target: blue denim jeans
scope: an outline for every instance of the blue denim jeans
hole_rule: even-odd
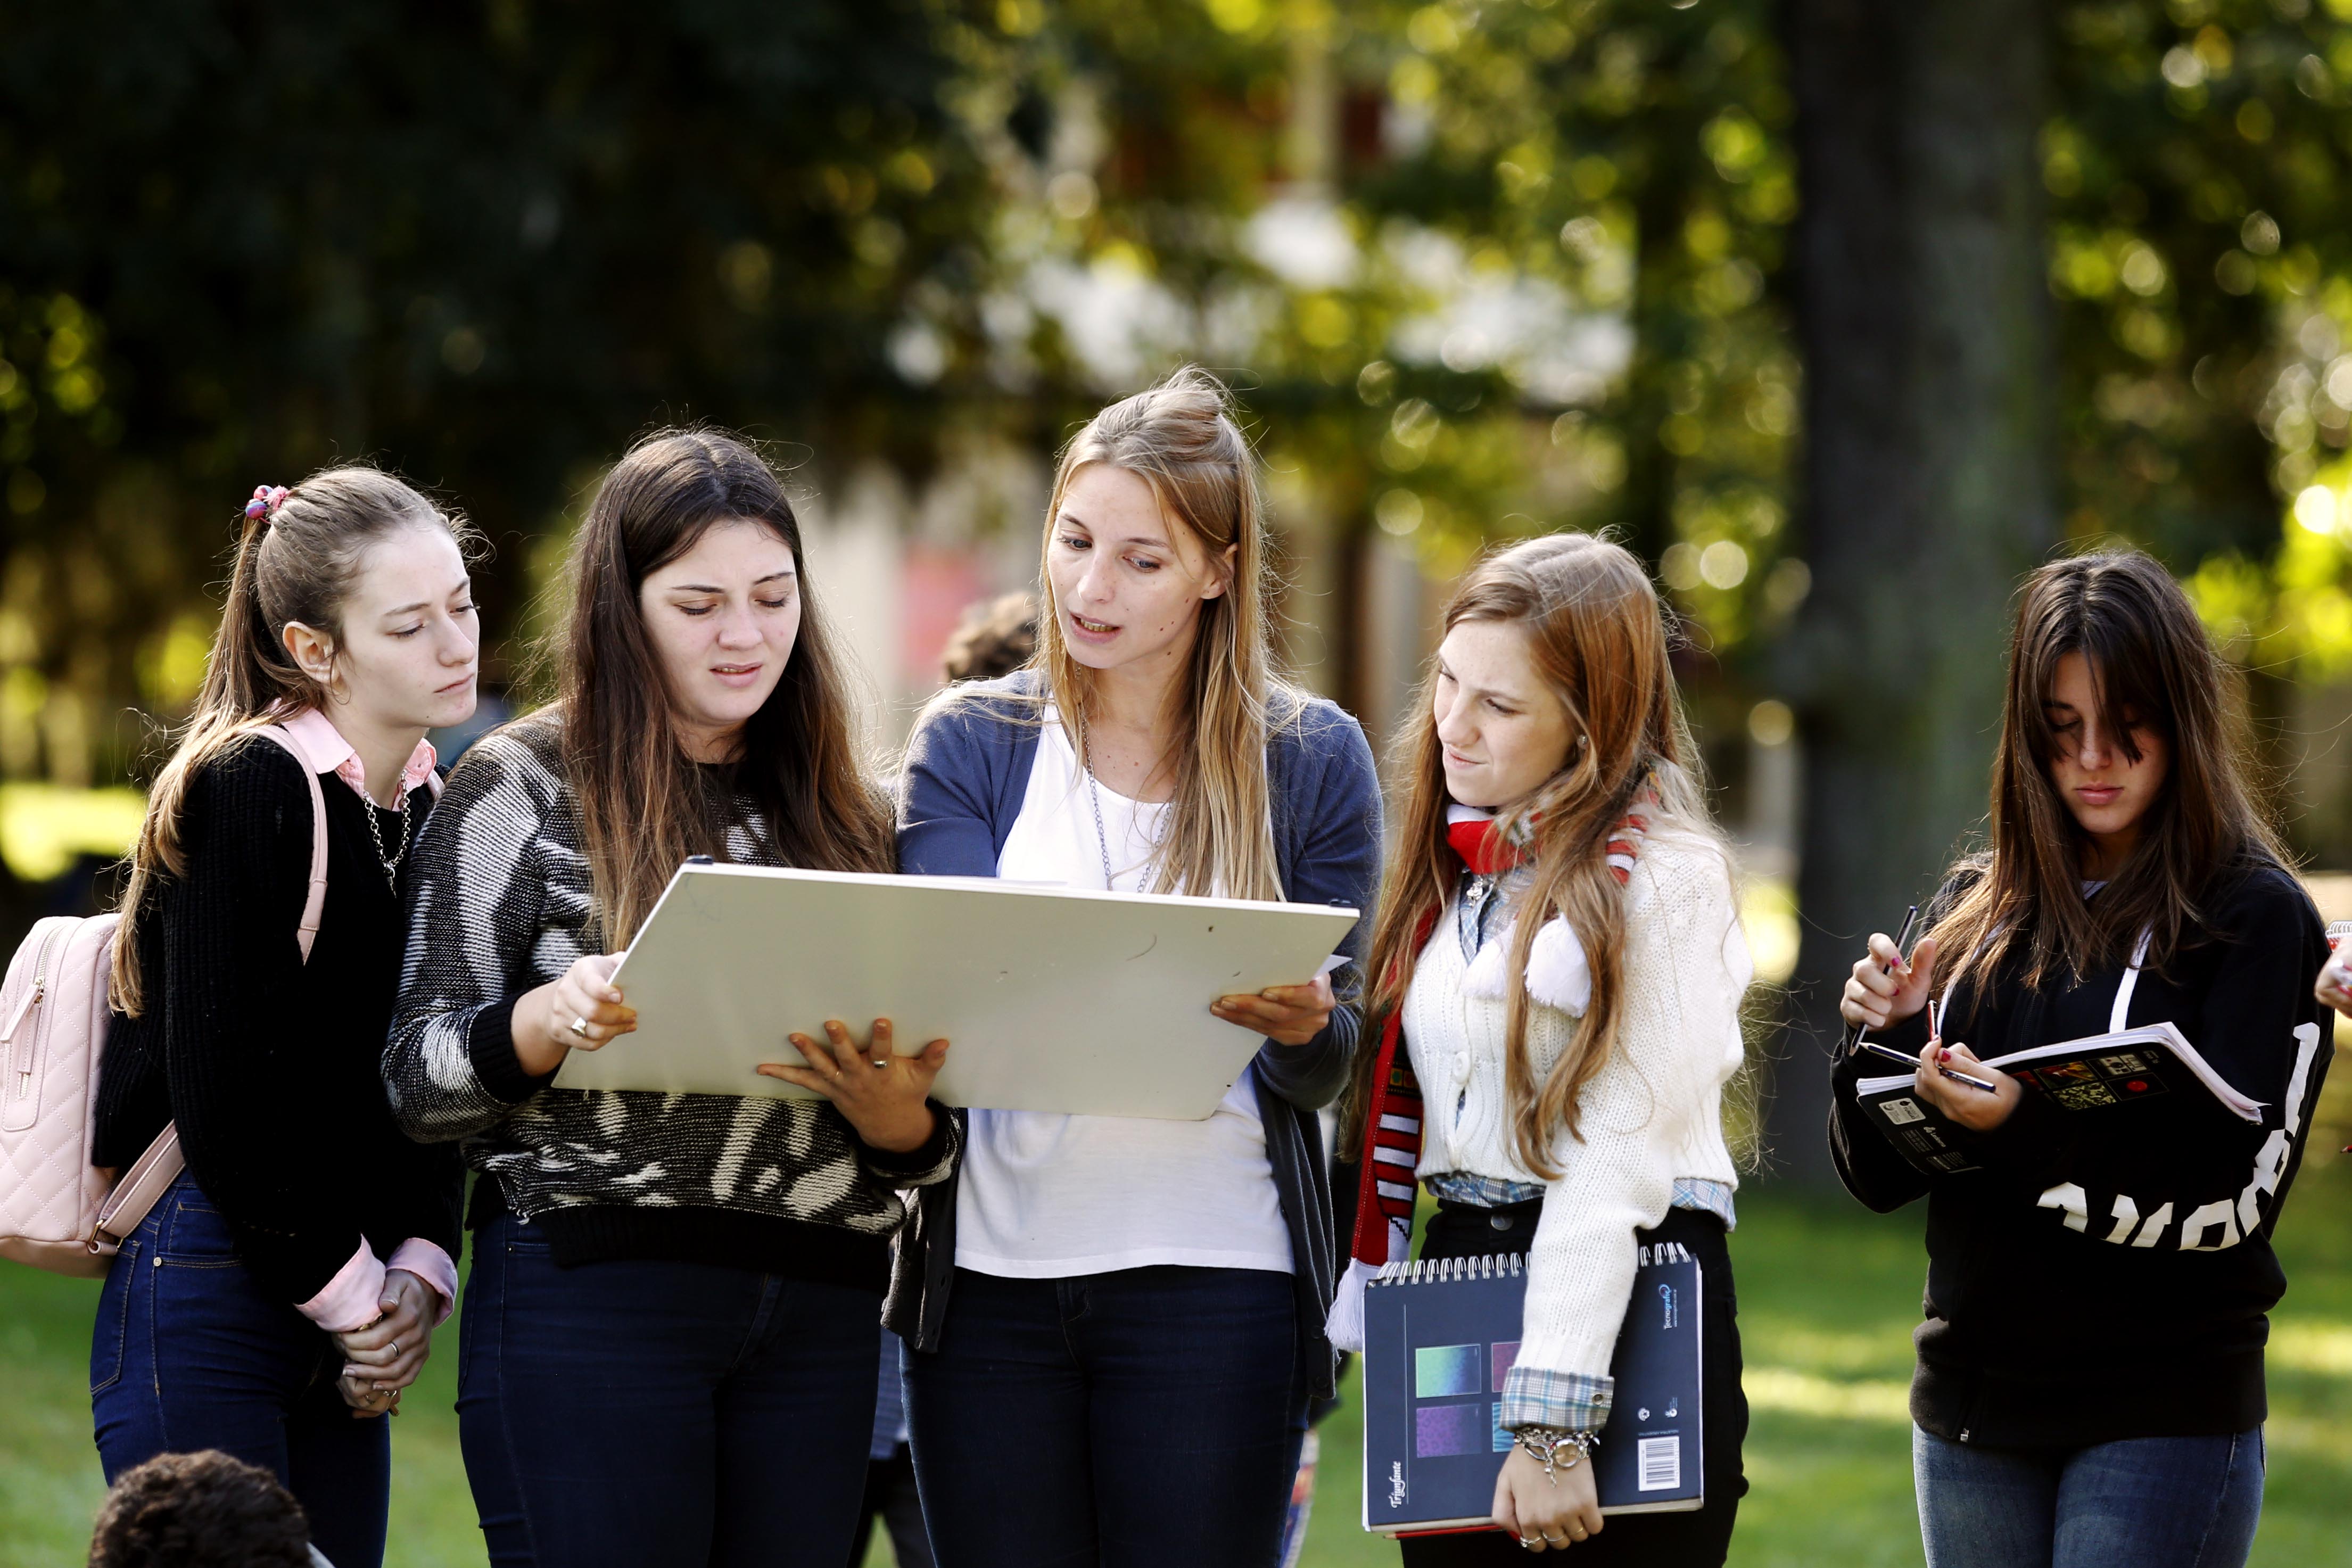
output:
[[[464,1311],[459,1412],[467,1470],[494,1562],[574,1568],[842,1568],[857,1525],[875,1409],[879,1292],[717,1265],[622,1258],[559,1268],[539,1227],[502,1214],[478,1230]]]
[[[2261,1514],[2265,1448],[2260,1428],[2232,1436],[2147,1438],[2116,1441],[2073,1450],[1995,1449],[1955,1443],[1914,1427],[1915,1475],[1927,1568],[2242,1568]]]
[[[90,1379],[94,1431],[106,1480],[161,1453],[217,1449],[273,1472],[299,1501],[310,1521],[313,1542],[340,1568],[379,1568],[384,1550],[390,1480],[389,1419],[356,1416],[335,1389],[342,1361],[329,1337],[286,1302],[263,1292],[236,1254],[226,1225],[188,1174],[182,1174],[127,1240],[106,1278],[93,1332]]]
[[[907,1390],[915,1468],[936,1562],[951,1568],[1274,1568],[1305,1428],[1307,1389],[1300,1373],[1292,1278],[1265,1270],[1157,1267],[1055,1279],[1005,1279],[958,1268],[939,1351],[908,1353]]]

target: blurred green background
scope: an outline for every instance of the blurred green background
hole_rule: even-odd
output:
[[[1918,1269],[1914,1221],[1867,1219],[1825,1196],[1818,1053],[1836,975],[1981,824],[2003,605],[2016,574],[2058,550],[2120,539],[2157,552],[2246,677],[2252,739],[2323,909],[2352,912],[2352,0],[446,0],[90,1],[0,7],[0,934],[107,900],[162,742],[196,689],[241,499],[341,459],[386,463],[467,510],[487,535],[485,723],[526,706],[563,546],[601,468],[651,426],[704,419],[749,432],[792,470],[810,535],[810,577],[858,656],[877,759],[900,737],[964,605],[1032,579],[1051,454],[1091,410],[1192,358],[1231,379],[1271,471],[1286,649],[1300,678],[1392,734],[1449,583],[1486,543],[1559,527],[1609,528],[1652,563],[1683,633],[1676,663],[1744,871],[1748,926],[1769,985],[1756,1019],[1762,1154],[1739,1243],[1759,1420],[1742,1562],[1910,1561],[1897,1388]],[[2335,1508],[2352,1455],[2347,1175],[2317,1145],[2284,1237],[2297,1265],[2276,1372],[2282,1414],[2264,1562],[2352,1561]],[[78,1371],[87,1290],[0,1269],[0,1554],[68,1562],[96,1491]],[[403,1539],[458,1562],[471,1548],[443,1386],[404,1416]],[[1318,1561],[1360,1553],[1346,1463],[1325,1468]]]

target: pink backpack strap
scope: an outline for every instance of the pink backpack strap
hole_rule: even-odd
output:
[[[297,938],[306,964],[320,926],[328,879],[328,832],[323,795],[318,776],[290,734],[281,726],[270,725],[255,731],[286,750],[298,763],[309,789],[312,816],[312,844],[308,894]]]

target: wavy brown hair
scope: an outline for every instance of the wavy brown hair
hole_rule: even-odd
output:
[[[890,814],[859,764],[840,657],[808,572],[799,523],[780,479],[751,447],[722,432],[665,429],[640,439],[602,481],[572,551],[572,605],[561,636],[563,766],[578,801],[601,941],[614,948],[630,941],[683,859],[698,853],[725,860],[730,795],[750,796],[776,859],[786,865],[819,870],[888,872],[896,858]],[[646,626],[640,595],[645,578],[692,549],[712,525],[746,519],[768,529],[792,551],[802,606],[798,636],[775,690],[746,723],[740,753],[729,767],[731,788],[710,789],[682,743],[667,684]]]
[[[144,980],[134,931],[160,879],[185,872],[181,820],[189,786],[205,764],[258,728],[293,718],[321,701],[324,690],[294,660],[282,643],[286,626],[299,622],[341,643],[342,611],[364,556],[374,544],[409,527],[448,531],[467,554],[479,543],[461,517],[443,510],[397,477],[368,467],[345,467],[322,470],[290,488],[274,510],[243,518],[223,611],[194,710],[178,735],[173,752],[154,781],[121,901],[110,981],[110,1005],[129,1017],[144,1012]]]
[[[1606,840],[1646,786],[1658,796],[1650,832],[1695,834],[1722,849],[1700,793],[1698,763],[1669,661],[1670,642],[1662,605],[1641,561],[1617,543],[1571,531],[1528,541],[1487,556],[1463,581],[1444,613],[1444,631],[1468,621],[1512,624],[1525,630],[1538,672],[1567,707],[1573,741],[1563,769],[1524,799],[1497,814],[1497,830],[1533,847],[1532,878],[1516,905],[1517,925],[1508,960],[1506,1090],[1515,1152],[1527,1170],[1554,1180],[1557,1138],[1578,1133],[1580,1092],[1614,1052],[1623,999],[1624,893],[1606,865]],[[1436,662],[1433,657],[1417,714],[1399,739],[1402,824],[1381,888],[1370,948],[1368,1019],[1380,1021],[1402,1007],[1414,973],[1424,917],[1444,908],[1462,867],[1446,840],[1447,793],[1434,710]],[[1538,927],[1555,911],[1568,919],[1590,962],[1591,997],[1566,1050],[1539,1084],[1528,1052],[1527,964]],[[1377,1051],[1359,1052],[1343,1123],[1360,1131],[1370,1100]]]
[[[2125,963],[2141,930],[2151,930],[2150,967],[2201,938],[2201,907],[2217,875],[2248,862],[2291,863],[2273,823],[2258,803],[2239,675],[2216,654],[2185,592],[2158,562],[2137,551],[2105,551],[2053,563],[2028,575],[2016,596],[2000,742],[1993,767],[1988,853],[1963,860],[1955,871],[1975,877],[1933,929],[1944,978],[1982,980],[2021,950],[2026,984]],[[2134,723],[2162,736],[2169,757],[2167,779],[2147,812],[2133,851],[2095,900],[2083,893],[2083,862],[2088,842],[2051,775],[2057,742],[2047,710],[2061,660],[2078,652],[2086,659],[2097,695],[2099,726],[2137,763]]]

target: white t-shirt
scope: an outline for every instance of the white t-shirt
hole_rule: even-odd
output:
[[[1290,1241],[1269,1163],[1252,1070],[1244,1072],[1207,1121],[1196,1122],[977,1110],[971,1112],[958,1196],[956,1264],[979,1272],[1013,1278],[1060,1278],[1164,1264],[1293,1272]],[[1163,829],[1171,806],[1132,801],[1087,780],[1054,714],[1046,713],[1024,802],[997,862],[1001,879],[1140,891],[1156,834]]]

